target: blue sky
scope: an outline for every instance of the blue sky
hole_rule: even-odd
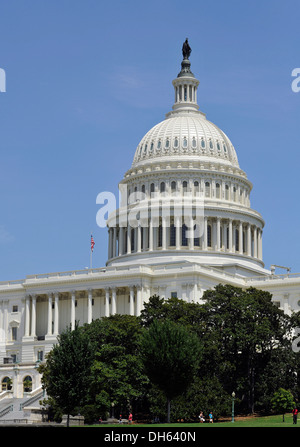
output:
[[[182,42],[188,36],[192,51],[192,70],[199,80],[198,101],[201,110],[229,136],[236,149],[241,167],[253,184],[250,205],[261,213],[266,223],[263,240],[264,260],[267,268],[272,263],[290,266],[293,272],[300,272],[300,251],[299,232],[300,94],[291,90],[293,68],[300,67],[300,4],[298,0],[210,0],[191,0],[185,3],[175,0],[132,1],[70,0],[2,0],[0,20],[0,67],[6,71],[6,92],[0,95],[0,281],[19,279],[29,274],[82,269],[89,265],[90,235],[92,230],[96,242],[93,259],[93,267],[104,267],[107,255],[107,232],[96,225],[97,193],[104,191],[117,192],[117,185],[131,164],[136,147],[145,133],[171,110],[174,96],[172,82],[180,70]]]

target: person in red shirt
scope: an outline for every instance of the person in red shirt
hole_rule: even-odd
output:
[[[297,424],[297,418],[298,410],[296,407],[292,410],[293,418],[293,424]]]

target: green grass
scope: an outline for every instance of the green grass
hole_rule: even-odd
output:
[[[283,422],[282,414],[280,415],[261,417],[236,418],[233,424],[230,420],[223,422],[216,422],[212,424],[208,423],[183,423],[161,424],[137,424],[135,423],[129,427],[137,428],[142,427],[147,427],[180,428],[193,428],[197,427],[202,428],[213,427],[217,428],[218,427],[283,427],[300,427],[300,421],[299,417],[297,425],[294,425],[292,419],[292,414],[285,414],[285,422]],[[106,428],[118,428],[123,427],[128,429],[129,425],[125,424],[100,424],[98,425],[93,425],[93,427]]]

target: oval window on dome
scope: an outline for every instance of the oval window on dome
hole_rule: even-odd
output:
[[[187,139],[185,136],[183,139],[183,147],[186,148],[187,148]]]
[[[220,145],[218,141],[217,144],[217,150],[220,151],[221,150],[220,147]]]
[[[161,149],[161,140],[159,140],[157,144],[157,149]]]
[[[195,148],[196,148],[197,144],[196,139],[197,138],[193,137],[192,142],[192,147]]]
[[[223,149],[226,154],[227,150],[227,149],[225,144],[223,144]]]
[[[201,139],[201,147],[204,148],[205,148],[205,143],[204,139]]]
[[[176,136],[174,142],[174,147],[177,148],[179,144],[178,139]]]
[[[150,152],[153,152],[154,144],[152,141],[150,147]]]
[[[169,149],[169,144],[170,146],[169,140],[167,137],[165,144],[165,148],[168,149]]]
[[[210,139],[209,144],[210,149],[213,149],[213,144],[211,140]]]
[[[147,152],[147,143],[144,148],[144,154],[148,153]]]

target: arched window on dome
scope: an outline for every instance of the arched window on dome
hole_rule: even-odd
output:
[[[173,181],[171,183],[171,193],[175,193],[176,191],[176,183],[177,182]]]
[[[211,236],[212,232],[211,229],[211,225],[209,225],[211,224],[207,225],[207,247],[211,247],[212,245],[212,240]]]
[[[200,189],[199,183],[198,181],[194,181],[194,195],[199,195]]]
[[[226,183],[225,188],[225,200],[229,200],[229,187]]]
[[[135,230],[133,227],[131,230],[131,252],[134,252],[135,248]]]
[[[235,249],[238,253],[239,249],[239,231],[237,228],[235,231]]]
[[[142,185],[141,191],[143,191],[141,192],[145,194],[145,185]]]
[[[173,222],[170,226],[170,244],[168,245],[172,246],[176,246],[176,228]]]
[[[216,183],[216,198],[219,199],[220,199],[220,184],[218,183]]]
[[[158,247],[162,247],[162,225],[160,224],[158,228]]]
[[[210,197],[211,195],[210,187],[210,183],[209,182],[205,182],[205,197]]]
[[[235,203],[237,198],[236,195],[236,187],[233,187],[233,200]]]
[[[153,183],[151,183],[150,187],[150,191],[151,197],[153,197],[155,192],[155,184]]]
[[[184,181],[182,185],[183,187],[183,192],[184,194],[187,193],[187,181]]]
[[[184,224],[183,223],[182,230],[182,246],[188,246],[188,240],[186,236],[186,233],[188,229],[186,225]]]
[[[163,182],[161,182],[160,187],[160,192],[163,193],[165,192],[165,183]]]
[[[243,203],[243,190],[241,187],[240,189],[239,201],[242,205]]]
[[[197,226],[195,223],[194,228],[194,236],[195,234],[194,241],[194,245],[195,247],[199,247],[200,245],[200,238],[198,234],[200,232],[197,230]]]

